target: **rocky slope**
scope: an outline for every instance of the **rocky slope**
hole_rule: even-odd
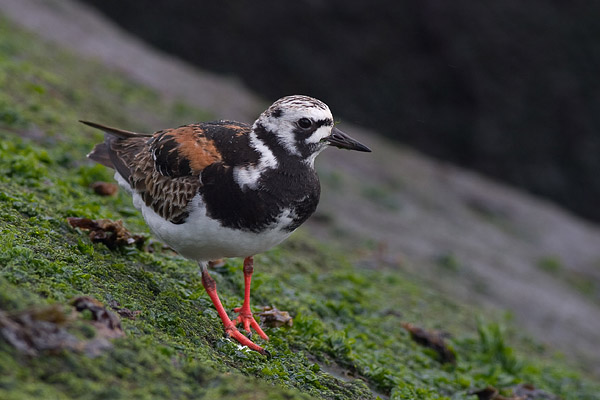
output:
[[[268,392],[260,382],[274,382],[324,398],[342,397],[345,390],[403,398],[418,389],[431,398],[445,394],[465,395],[476,386],[530,380],[565,396],[593,394],[574,377],[577,390],[558,383],[566,371],[554,372],[516,360],[500,331],[481,324],[478,341],[473,342],[475,308],[463,307],[422,287],[431,286],[473,302],[511,311],[517,326],[551,345],[544,352],[560,348],[568,355],[588,354],[588,365],[597,365],[595,346],[598,342],[598,281],[600,237],[597,229],[548,204],[390,144],[371,133],[345,125],[346,130],[372,146],[377,157],[366,159],[329,151],[318,161],[324,187],[322,205],[306,232],[347,253],[346,259],[360,260],[361,269],[352,268],[337,252],[330,256],[316,243],[299,239],[287,247],[264,256],[264,282],[257,285],[258,301],[273,302],[295,313],[297,326],[272,345],[285,356],[274,365],[252,357],[247,361],[221,338],[192,265],[169,254],[148,255],[132,249],[117,255],[101,245],[91,245],[83,235],[69,230],[63,219],[74,214],[93,218],[126,216],[126,225],[132,229],[145,230],[124,195],[117,201],[96,199],[86,186],[94,179],[110,179],[109,173],[79,162],[92,142],[73,121],[83,117],[137,129],[157,128],[196,119],[225,116],[249,121],[263,105],[238,85],[173,63],[115,29],[88,10],[66,1],[40,2],[24,1],[0,3],[4,15],[78,53],[101,60],[117,72],[106,72],[103,67],[64,53],[4,27],[3,62],[3,247],[3,308],[15,313],[27,305],[44,306],[46,301],[61,303],[76,295],[93,295],[106,303],[114,299],[132,310],[140,310],[150,300],[157,310],[133,322],[122,322],[130,337],[116,351],[137,354],[122,365],[131,371],[143,357],[159,357],[164,375],[177,376],[194,392],[192,360],[211,383],[224,378],[220,373],[232,369],[244,373],[231,378],[241,387],[258,385],[259,393]],[[458,337],[454,345],[465,364],[449,371],[426,352],[412,346],[400,324],[405,320],[451,331]],[[222,286],[235,306],[239,267],[232,261],[223,271]],[[41,368],[31,383],[33,389],[58,390],[48,379],[49,365],[34,361]],[[70,397],[88,384],[64,378]],[[184,366],[185,376],[167,365],[169,357]],[[149,90],[123,81],[123,76],[150,85]],[[200,361],[225,356],[225,362],[207,365]],[[481,375],[479,369],[495,365],[501,370]],[[367,383],[341,380],[349,373]],[[52,250],[62,236],[68,238],[66,245]],[[15,356],[9,365],[22,365],[28,362]],[[19,381],[6,378],[0,386],[5,388]],[[333,379],[321,369],[344,374]],[[531,352],[525,340],[515,345]],[[126,393],[125,381],[119,380],[119,389]],[[121,356],[111,353],[102,363]],[[36,237],[46,237],[51,241],[36,242]],[[48,186],[62,176],[65,182]],[[194,309],[208,310],[194,317]],[[312,356],[321,361],[312,367]],[[304,366],[292,372],[292,364]],[[94,374],[85,368],[88,380]],[[135,286],[145,281],[146,289]],[[61,362],[67,376],[70,369]]]

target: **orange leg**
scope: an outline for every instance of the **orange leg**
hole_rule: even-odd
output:
[[[217,292],[217,285],[214,280],[209,274],[205,264],[202,264],[202,285],[208,294],[214,305],[225,328],[225,335],[238,341],[241,345],[246,346],[253,350],[257,351],[261,354],[268,355],[267,351],[240,333],[235,326],[235,325],[230,319],[222,305]]]
[[[245,336],[239,332],[234,323],[230,319],[222,305],[217,293],[216,284],[215,282],[209,274],[207,268],[206,263],[201,263],[202,271],[202,283],[213,303],[224,325],[226,335],[236,340],[241,344],[264,355],[268,355],[268,352],[261,347],[257,345]]]
[[[232,322],[235,324],[241,323],[247,332],[251,333],[250,328],[253,328],[259,335],[262,339],[268,340],[268,337],[260,327],[254,318],[250,306],[250,300],[251,280],[253,272],[253,257],[248,257],[244,259],[244,269],[243,267],[244,274],[245,292],[244,301],[242,307],[235,308],[233,311],[239,313],[238,317]]]

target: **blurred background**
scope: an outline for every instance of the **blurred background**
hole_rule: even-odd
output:
[[[227,118],[250,122],[275,99],[288,94],[308,94],[327,102],[344,130],[374,149],[370,155],[329,150],[316,163],[323,188],[319,209],[302,230],[332,248],[340,248],[360,270],[390,270],[416,281],[425,289],[514,318],[516,328],[563,352],[570,359],[600,377],[600,210],[597,206],[600,195],[600,77],[600,2],[508,1],[485,4],[475,1],[321,1],[317,0],[241,2],[106,0],[0,0],[0,15],[37,36],[23,43],[5,45],[12,51],[26,49],[31,64],[55,73],[63,83],[68,112],[61,112],[62,126],[79,136],[78,119],[87,119],[145,133],[194,121]],[[53,110],[54,89],[44,98],[35,78],[24,86],[34,92],[35,105],[23,104],[23,110]],[[22,102],[22,88],[1,87],[17,99],[4,105],[9,118]],[[52,125],[44,121],[20,134],[41,139]],[[71,54],[34,51],[40,38]],[[132,85],[104,77],[108,69]],[[82,162],[84,152],[72,150],[71,162]],[[142,94],[131,89],[133,84],[143,86]]]
[[[247,86],[268,100],[295,93],[308,94],[328,102],[338,119],[367,127],[437,158],[472,169],[547,198],[590,220],[600,221],[600,45],[600,2],[545,0],[491,2],[426,0],[417,2],[401,1],[302,0],[291,2],[272,0],[254,2],[251,8],[241,1],[218,2],[175,0],[153,0],[151,8],[145,0],[79,0],[99,9],[122,27],[164,51],[217,73],[239,78]]]

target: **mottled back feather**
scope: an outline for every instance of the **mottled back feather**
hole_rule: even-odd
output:
[[[146,205],[154,210],[157,214],[173,223],[178,224],[185,222],[189,214],[189,204],[202,186],[202,173],[208,166],[217,165],[227,168],[227,164],[251,163],[257,160],[257,154],[247,147],[249,125],[231,121],[221,121],[186,125],[173,129],[162,130],[151,135],[129,132],[85,121],[80,121],[105,132],[105,142],[97,145],[88,157],[102,164],[115,169],[129,184],[132,189],[140,196]],[[233,142],[244,141],[247,146],[235,146]],[[244,152],[239,153],[236,149],[249,149]]]
[[[189,214],[188,210],[188,206],[190,202],[197,193],[201,185],[199,174],[189,174],[184,176],[172,177],[165,175],[158,169],[148,145],[147,148],[142,151],[136,153],[130,165],[132,166],[131,173],[128,180],[132,188],[139,194],[146,205],[154,210],[157,214],[173,223],[178,224],[185,222]]]

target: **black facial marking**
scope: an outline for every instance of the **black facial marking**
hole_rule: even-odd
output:
[[[283,113],[282,109],[278,108],[276,108],[276,109],[272,111],[271,116],[275,118],[280,118],[283,114]]]
[[[323,119],[316,121],[315,120],[315,124],[319,127],[323,126],[324,125],[333,125],[333,120],[329,118],[325,118],[327,119]]]
[[[306,128],[297,127],[293,130],[294,136],[297,142],[298,141],[302,141],[314,133],[314,131],[318,129],[319,128],[316,124],[312,124],[309,128],[305,129]]]

